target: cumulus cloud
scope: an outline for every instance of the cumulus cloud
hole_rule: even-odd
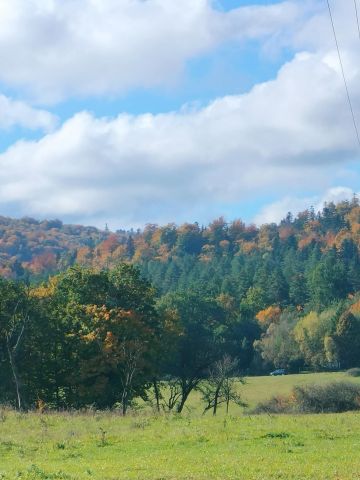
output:
[[[317,196],[311,197],[299,198],[288,196],[264,206],[258,214],[254,217],[254,223],[258,225],[274,223],[278,223],[285,218],[288,212],[291,212],[294,216],[300,212],[305,210],[314,205],[318,200]]]
[[[116,218],[119,225],[188,218],[206,212],[210,216],[222,205],[229,204],[270,192],[285,196],[287,192],[307,188],[325,190],[347,163],[356,158],[357,148],[341,81],[337,71],[334,50],[324,53],[301,53],[281,69],[276,79],[256,86],[247,94],[217,99],[204,108],[196,109],[188,108],[167,114],[130,116],[122,114],[115,118],[97,118],[85,112],[76,115],[65,123],[55,132],[38,141],[18,143],[0,156],[0,204],[34,215],[59,215],[84,221],[88,218],[97,223],[107,218]],[[353,70],[350,85],[356,93],[356,114],[360,113],[359,71]]]
[[[254,221],[258,225],[270,223],[277,223],[286,217],[287,213],[290,212],[295,215],[311,207],[317,212],[321,211],[323,208],[325,203],[337,203],[346,200],[351,200],[354,195],[355,194],[359,195],[359,193],[348,187],[339,186],[337,187],[330,188],[323,193],[325,194],[299,198],[287,196],[262,208],[260,212],[255,216]]]
[[[134,226],[148,222],[162,222],[198,219],[203,222],[220,213],[222,209],[256,197],[270,195],[284,199],[265,209],[256,219],[266,222],[276,220],[290,210],[298,210],[322,200],[318,194],[304,199],[302,191],[324,192],[341,196],[347,188],[343,180],[353,161],[359,159],[358,148],[347,103],[334,44],[330,44],[331,26],[322,41],[314,34],[306,50],[304,45],[308,23],[321,30],[326,13],[323,9],[304,23],[288,41],[303,47],[291,61],[282,66],[275,79],[258,85],[245,94],[220,98],[201,108],[189,106],[167,114],[119,115],[113,118],[97,118],[86,112],[76,114],[55,131],[37,141],[20,141],[0,155],[0,205],[3,211],[40,216],[60,216],[68,220],[102,225],[108,220],[112,226]],[[346,71],[356,116],[360,119],[360,48],[343,31],[346,25],[337,9]],[[205,1],[189,1],[187,11],[188,29],[204,32],[203,16],[215,18],[225,14],[213,11]],[[78,4],[96,9],[102,25],[101,12],[112,6],[114,18],[118,8],[139,9],[139,0],[120,2],[84,0]],[[150,0],[142,5],[151,10],[157,6],[159,14],[170,9],[172,18],[175,3],[161,0]],[[32,7],[44,5],[46,19],[55,2],[30,1]],[[64,37],[61,28],[58,35],[54,26],[54,52]],[[86,88],[93,88],[100,77],[108,81],[107,74],[89,78]],[[50,88],[70,86],[65,68],[65,83],[49,83]],[[72,2],[64,1],[58,12],[66,12]],[[106,59],[107,37],[101,36]],[[329,190],[329,185],[345,185],[338,190]],[[29,15],[27,7],[24,14],[15,15],[16,19]],[[179,49],[190,48],[193,38]],[[179,11],[179,28],[185,24]],[[218,23],[216,36],[223,37]],[[82,17],[75,7],[75,19]],[[260,35],[254,26],[254,32],[245,35]],[[19,0],[13,0],[18,7],[23,3]],[[152,31],[157,32],[155,17]],[[97,70],[103,73],[101,60]],[[92,23],[84,16],[86,26]],[[37,35],[46,35],[40,28]],[[200,21],[194,28],[195,18]],[[145,40],[141,36],[141,49]]]
[[[133,88],[172,85],[179,77],[187,60],[210,50],[226,41],[276,37],[296,26],[304,14],[304,6],[300,7],[296,2],[284,2],[280,4],[237,8],[228,12],[222,12],[215,9],[211,0],[80,0],[74,2],[69,0],[0,0],[0,80],[10,86],[24,89],[41,102],[54,101],[80,95],[118,94]]]
[[[8,129],[12,127],[17,126],[33,130],[42,129],[40,130],[50,131],[54,129],[57,123],[57,118],[50,113],[44,110],[33,108],[25,103],[20,101],[15,101],[5,96],[0,94],[0,129]]]

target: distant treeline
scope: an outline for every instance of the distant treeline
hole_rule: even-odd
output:
[[[256,309],[274,304],[287,305],[304,305],[310,303],[314,308],[321,309],[341,298],[360,289],[359,249],[360,243],[360,206],[355,196],[351,202],[345,201],[338,204],[328,203],[318,215],[311,208],[293,218],[290,213],[279,225],[271,224],[261,226],[245,225],[240,219],[227,223],[222,217],[205,226],[193,224],[157,226],[148,224],[143,231],[119,231],[115,233],[74,225],[64,225],[58,220],[40,222],[29,218],[16,220],[0,217],[0,276],[12,279],[26,279],[38,281],[76,264],[99,269],[112,268],[123,262],[137,265],[146,278],[157,288],[159,295],[180,290],[199,289],[212,296],[227,293],[250,308],[256,296]]]

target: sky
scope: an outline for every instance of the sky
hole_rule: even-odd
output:
[[[78,223],[115,229],[143,227],[146,223],[193,222],[204,224],[221,215],[230,220],[238,218],[259,224],[280,221],[290,211],[296,213],[312,206],[319,210],[325,202],[348,199],[360,190],[360,146],[357,142],[325,0],[253,1],[245,0],[43,0],[0,0],[0,215],[16,217],[58,218],[68,223]],[[360,128],[360,41],[353,0],[330,0],[344,68],[355,116]]]

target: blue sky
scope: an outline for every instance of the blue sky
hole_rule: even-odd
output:
[[[218,0],[214,2],[214,4],[218,8],[222,10],[227,11],[243,6],[254,5],[268,5],[276,3],[282,3],[278,1],[264,0],[253,1],[241,0]]]
[[[282,64],[293,57],[293,51],[285,50],[274,58],[268,58],[261,54],[258,42],[247,42],[247,45],[226,45],[206,55],[188,61],[181,79],[177,84],[164,89],[157,88],[151,89],[133,89],[117,97],[81,98],[70,99],[50,109],[64,121],[81,110],[89,110],[97,116],[115,116],[121,112],[125,112],[137,115],[148,112],[155,113],[160,113],[178,110],[186,103],[196,103],[205,105],[215,98],[227,95],[240,94],[246,92],[255,84],[274,78]]]
[[[45,3],[40,0],[4,0],[0,6],[0,123],[0,214],[16,216],[30,215],[40,218],[58,217],[66,221],[118,228],[142,226],[147,223],[197,221],[204,223],[219,215],[260,223],[280,220],[290,210],[296,212],[313,205],[320,209],[324,201],[341,200],[358,191],[359,172],[357,147],[341,80],[338,61],[324,3],[317,0],[294,1],[206,0],[147,0],[56,1]],[[337,0],[333,0],[332,5],[356,116],[360,118],[359,46],[351,6]]]

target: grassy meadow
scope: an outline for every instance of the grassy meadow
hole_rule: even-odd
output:
[[[195,393],[183,415],[169,415],[155,416],[145,410],[125,418],[112,413],[63,414],[55,413],[44,414],[32,413],[23,414],[4,410],[0,415],[0,479],[118,480],[123,479],[150,479],[155,480],[204,479],[286,479],[343,480],[360,479],[360,413],[316,415],[270,415],[255,416],[243,415],[240,409],[232,407],[229,417],[222,412],[214,419],[209,413],[203,417],[199,396]],[[329,373],[286,376],[282,377],[250,377],[242,388],[244,398],[251,406],[276,394],[290,393],[292,386],[308,382],[324,383],[328,381],[344,379],[358,381],[341,373],[333,374]]]

